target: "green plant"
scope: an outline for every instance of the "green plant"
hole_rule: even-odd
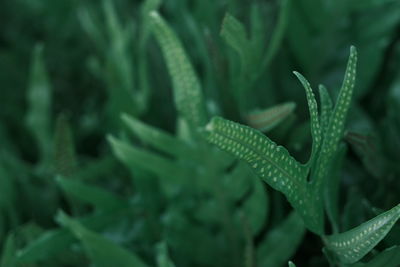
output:
[[[0,10],[4,30],[0,35],[0,79],[3,90],[0,120],[0,266],[161,266],[227,266],[231,267],[284,266],[397,266],[399,261],[399,204],[400,95],[399,2],[393,0],[331,1],[327,0],[215,1],[192,0],[188,1],[93,1],[1,1]],[[348,47],[352,42],[357,48],[351,47],[343,84],[340,88]],[[306,99],[295,78],[289,75],[292,69],[300,70],[295,75],[305,89]],[[325,83],[319,87],[319,99],[315,99],[311,84]]]

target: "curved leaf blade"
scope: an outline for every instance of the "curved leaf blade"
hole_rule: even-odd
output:
[[[354,228],[346,232],[324,237],[324,242],[327,248],[342,262],[348,264],[354,263],[361,259],[364,256],[380,242],[387,234],[400,217],[400,203],[397,206]]]
[[[295,71],[293,72],[302,84],[305,89],[306,93],[307,101],[310,115],[311,133],[313,141],[312,144],[312,150],[310,158],[307,164],[308,165],[313,163],[316,156],[320,147],[322,139],[321,135],[321,131],[318,112],[318,108],[316,100],[314,94],[310,85],[306,78],[299,73]]]

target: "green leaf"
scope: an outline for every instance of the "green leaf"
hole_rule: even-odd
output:
[[[186,54],[186,53],[176,35],[164,20],[157,12],[154,11],[150,13],[153,32],[161,48],[173,83],[175,104],[177,109],[181,116],[183,116],[192,127],[200,127],[206,125],[206,111],[200,82]]]
[[[392,227],[400,217],[400,203],[397,206],[358,226],[346,232],[324,237],[323,239],[326,246],[341,262],[348,264],[355,263],[368,253],[372,249],[385,237]]]
[[[144,267],[148,266],[138,257],[133,253],[120,246],[108,239],[88,229],[76,220],[72,219],[63,212],[59,212],[56,219],[62,225],[70,230],[82,243],[93,263],[99,267],[115,267],[113,266],[130,267],[135,266],[140,267]]]
[[[252,58],[252,50],[251,44],[246,35],[246,31],[242,23],[235,18],[231,14],[227,13],[224,18],[222,24],[221,35],[224,40],[239,54],[242,66],[242,70],[246,70],[251,62]]]
[[[166,243],[164,242],[162,242],[156,245],[158,246],[156,247],[157,251],[157,266],[160,267],[175,267],[175,265],[171,260],[168,253],[168,249]]]
[[[321,107],[320,112],[320,121],[321,125],[322,135],[325,135],[329,122],[329,120],[331,116],[333,108],[333,104],[331,99],[325,86],[321,85],[319,85],[319,91]]]
[[[330,118],[322,144],[320,153],[318,155],[316,162],[315,171],[313,171],[312,183],[314,195],[314,200],[317,205],[321,205],[322,210],[322,195],[323,191],[322,188],[335,155],[338,149],[339,144],[343,136],[345,122],[347,113],[350,106],[352,96],[355,83],[357,56],[356,48],[353,45],[350,49],[350,53],[343,83],[338,96],[335,107]]]
[[[258,266],[264,266],[268,267],[279,266],[283,266],[293,255],[296,251],[302,240],[305,233],[305,228],[302,222],[297,213],[293,211],[283,222],[269,232],[265,239],[259,246],[257,250],[257,260]]]
[[[154,127],[149,126],[137,119],[123,113],[122,118],[125,123],[132,132],[140,138],[140,140],[155,147],[157,149],[165,153],[170,154],[174,156],[187,157],[191,157],[196,155],[195,151],[188,144],[181,140],[168,133]]]
[[[178,167],[174,161],[160,156],[154,153],[148,151],[144,149],[140,149],[125,142],[119,140],[109,135],[108,140],[112,147],[114,152],[118,158],[128,166],[138,166],[144,169],[151,171],[156,174],[161,176],[170,178],[173,177],[181,177],[188,173],[183,169]]]
[[[261,111],[252,112],[246,116],[246,120],[249,126],[263,132],[267,132],[275,127],[284,120],[292,113],[296,106],[295,102],[286,102],[288,103],[279,104]]]
[[[289,155],[288,151],[283,147],[277,145],[267,137],[257,130],[215,116],[206,127],[207,136],[207,140],[222,149],[247,162],[259,177],[275,189],[282,192],[291,204],[299,213],[302,217],[307,227],[312,231],[319,233],[322,231],[321,224],[322,211],[314,211],[314,202],[308,201],[311,197],[311,192],[308,190],[306,178],[308,171],[306,167],[302,165]]]
[[[291,261],[288,262],[288,267],[296,267],[296,265]]]
[[[36,140],[39,150],[41,163],[50,161],[51,151],[51,132],[51,90],[48,77],[44,63],[43,56],[43,45],[36,45],[33,52],[27,96],[28,108],[27,114],[25,120],[26,124]]]
[[[7,238],[5,242],[3,244],[3,250],[1,256],[0,267],[12,267],[16,266],[16,249],[15,238],[13,233],[10,233]]]
[[[297,72],[293,72],[300,81],[305,89],[306,93],[310,116],[311,132],[313,142],[312,143],[312,150],[310,158],[307,165],[313,164],[316,156],[319,151],[320,145],[322,140],[320,123],[319,121],[318,108],[316,100],[313,92],[311,87],[309,83],[301,74]]]
[[[65,178],[59,176],[55,178],[61,188],[67,195],[72,197],[77,200],[88,203],[94,206],[99,209],[104,210],[109,210],[113,209],[117,207],[123,207],[127,206],[127,203],[117,196],[98,187],[94,186],[90,186],[76,180]]]
[[[282,42],[288,23],[288,18],[290,13],[291,5],[291,0],[282,0],[284,1],[280,1],[280,8],[278,21],[274,29],[266,55],[262,64],[263,68],[268,67],[278,50]]]
[[[386,249],[373,257],[373,259],[366,263],[358,263],[348,266],[351,267],[396,267],[399,265],[400,259],[400,246],[394,246],[387,249]]]
[[[251,194],[245,201],[240,208],[240,212],[244,214],[248,222],[250,231],[253,236],[257,235],[263,227],[267,217],[269,206],[268,200],[269,200],[263,185],[262,181],[253,176],[249,177],[245,177],[252,180],[253,184]]]
[[[327,215],[331,223],[334,233],[338,233],[339,229],[338,227],[339,223],[339,202],[338,198],[339,196],[339,192],[341,173],[343,163],[347,150],[347,146],[342,145],[337,152],[331,165],[328,178],[326,184],[324,188],[324,193],[325,207]]]
[[[73,141],[72,133],[70,128],[69,123],[65,116],[62,113],[57,119],[55,132],[54,137],[54,157],[56,173],[66,177],[71,175],[75,173],[77,166],[77,162],[75,153],[75,149]]]
[[[65,229],[55,229],[53,230],[49,230],[18,252],[17,256],[18,260],[18,263],[32,263],[37,261],[46,259],[66,250],[71,243],[73,243],[74,239],[70,232]],[[78,220],[87,227],[94,230],[100,230],[113,223],[126,217],[127,211],[126,209],[117,208],[112,211],[105,213],[99,213],[82,218]]]

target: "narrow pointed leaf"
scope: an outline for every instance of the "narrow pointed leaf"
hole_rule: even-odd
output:
[[[311,154],[310,159],[307,163],[312,164],[314,161],[315,157],[317,154],[322,140],[321,133],[321,129],[319,121],[318,108],[316,100],[313,92],[311,87],[309,83],[301,74],[297,72],[293,72],[302,84],[305,89],[306,93],[307,101],[309,109],[311,126],[312,144],[312,150]]]
[[[12,234],[9,234],[2,247],[3,249],[0,260],[0,267],[12,267],[17,266],[16,263],[16,244],[14,234],[10,233]]]
[[[32,59],[28,91],[27,95],[28,109],[26,118],[26,124],[35,138],[38,145],[41,160],[45,161],[50,159],[51,149],[51,133],[51,90],[48,77],[44,63],[43,56],[43,45],[37,45],[34,50]]]
[[[333,104],[328,92],[325,86],[321,85],[319,86],[320,104],[321,102],[320,112],[320,121],[321,125],[322,135],[325,135],[329,122],[329,120],[331,116],[333,108]]]
[[[127,203],[117,196],[98,187],[94,186],[90,186],[78,181],[60,177],[55,178],[62,190],[69,196],[76,200],[91,204],[92,205],[99,209],[105,210],[109,210],[113,209],[117,207],[122,207],[127,206]]]
[[[277,125],[288,117],[294,110],[297,105],[293,102],[289,102],[287,103],[279,104],[264,110],[260,111],[253,112],[246,116],[246,120],[249,126],[263,132],[266,132],[272,129]]]
[[[346,232],[325,237],[324,242],[327,248],[342,262],[348,264],[355,263],[363,257],[381,241],[385,237],[392,227],[400,217],[400,204],[390,210],[385,212],[370,220]]]
[[[77,221],[60,212],[57,216],[57,221],[62,225],[70,230],[82,243],[93,263],[100,267],[115,267],[113,266],[130,267],[134,266],[141,267],[145,267],[147,266],[141,259],[131,252],[102,236],[88,229]]]
[[[176,35],[164,20],[157,12],[153,11],[150,14],[152,25],[152,29],[158,42],[160,45],[173,83],[175,104],[179,113],[183,116],[192,127],[200,127],[206,125],[206,111],[200,82],[191,64],[181,43],[178,39]]]
[[[339,143],[343,136],[345,122],[347,113],[350,106],[352,96],[355,83],[355,79],[357,58],[357,53],[356,48],[352,46],[350,49],[350,54],[345,74],[344,81],[335,106],[328,124],[321,149],[317,159],[315,172],[313,172],[313,182],[315,198],[316,203],[321,203],[322,194],[323,190],[321,190],[327,176],[330,166],[338,148]]]
[[[231,14],[227,13],[224,18],[222,24],[221,35],[224,40],[239,54],[243,69],[246,69],[251,59],[251,45],[246,35],[246,31],[242,23],[235,18]]]
[[[206,127],[208,141],[248,163],[258,176],[276,190],[281,191],[286,197],[291,204],[299,213],[310,230],[318,233],[322,232],[321,224],[322,210],[317,212],[314,208],[314,203],[310,202],[310,193],[307,189],[307,184],[306,177],[308,170],[293,158],[285,148],[276,144],[257,130],[215,116]]]
[[[188,144],[181,140],[168,133],[154,127],[147,125],[139,120],[132,117],[128,115],[124,114],[122,118],[125,123],[133,133],[139,137],[142,141],[151,145],[163,152],[176,156],[187,157],[191,157],[196,154],[194,149],[191,148]]]

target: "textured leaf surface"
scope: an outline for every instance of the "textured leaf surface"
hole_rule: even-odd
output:
[[[251,55],[252,50],[251,45],[246,35],[246,32],[243,24],[230,14],[227,12],[222,23],[221,36],[231,47],[235,49],[238,54],[240,55],[240,59],[242,64],[242,68],[245,69],[247,68],[250,62],[252,56]]]
[[[168,133],[151,126],[147,125],[139,120],[132,117],[128,115],[124,114],[122,118],[125,123],[133,133],[139,137],[142,141],[153,146],[161,151],[175,156],[186,157],[195,157],[196,155],[195,151],[188,144],[181,140],[175,137]]]
[[[316,154],[317,154],[320,147],[322,137],[321,136],[321,130],[319,121],[318,108],[316,100],[313,92],[311,87],[309,83],[300,73],[296,72],[293,72],[300,81],[305,89],[306,93],[307,101],[309,109],[310,114],[311,128],[311,133],[313,141],[312,144],[312,151],[309,163],[313,164]]]
[[[306,178],[308,170],[289,155],[288,151],[283,147],[277,145],[267,137],[257,130],[218,117],[214,117],[206,128],[208,133],[207,140],[224,150],[247,162],[260,178],[266,182],[275,189],[284,193],[288,200],[303,218],[310,230],[317,232],[321,232],[321,213],[318,214],[314,209],[314,204],[310,201],[311,193],[307,188],[307,183]]]
[[[66,250],[69,245],[73,243],[74,239],[71,233],[65,229],[56,229],[54,230],[50,230],[43,234],[33,241],[27,246],[18,252],[17,257],[18,263],[30,263],[45,259]],[[93,215],[80,219],[79,220],[82,224],[91,229],[98,230],[126,217],[126,210],[118,208],[109,213],[101,213]]]
[[[170,159],[165,158],[144,149],[140,149],[125,142],[117,139],[109,135],[108,139],[117,157],[128,166],[137,166],[150,171],[163,177],[165,176],[169,178],[169,179],[183,177],[187,174],[186,170],[178,167],[175,162]],[[153,167],[157,166],[157,168]]]
[[[331,116],[333,108],[333,104],[328,92],[325,86],[321,85],[319,87],[320,102],[321,104],[320,115],[320,119],[322,135],[326,133],[329,122],[329,120]]]
[[[189,122],[191,126],[196,127],[204,126],[206,122],[205,106],[201,89],[200,82],[180,42],[175,34],[160,15],[154,11],[150,13],[153,31],[160,45],[164,55],[169,72],[173,82],[175,103],[179,113]]]
[[[350,106],[352,96],[355,83],[357,56],[356,48],[352,46],[350,49],[350,53],[343,83],[336,104],[329,121],[321,148],[321,152],[318,154],[318,158],[316,162],[315,172],[313,172],[313,178],[312,180],[314,189],[313,189],[315,196],[314,196],[316,203],[322,204],[321,199],[323,190],[321,189],[324,183],[333,160],[339,145],[339,143],[343,136],[345,122],[347,113]]]
[[[100,267],[114,267],[112,266],[130,267],[135,266],[140,267],[144,267],[148,266],[141,261],[136,255],[102,236],[86,228],[77,221],[69,217],[63,213],[59,213],[57,216],[57,221],[72,232],[82,243],[93,263]]]
[[[352,267],[395,267],[399,266],[400,260],[400,248],[399,246],[395,246],[390,248],[386,249],[375,256],[374,256],[372,260],[371,260],[366,263],[357,263],[349,266]]]
[[[364,256],[382,240],[400,217],[400,204],[390,210],[346,232],[334,235],[324,237],[325,243],[328,249],[332,251],[337,258],[342,262],[347,264],[354,263],[359,260]]]
[[[289,102],[274,106],[264,110],[260,111],[253,112],[246,116],[246,121],[251,127],[261,131],[266,132],[273,128],[285,119],[292,113],[296,106],[295,102]]]

